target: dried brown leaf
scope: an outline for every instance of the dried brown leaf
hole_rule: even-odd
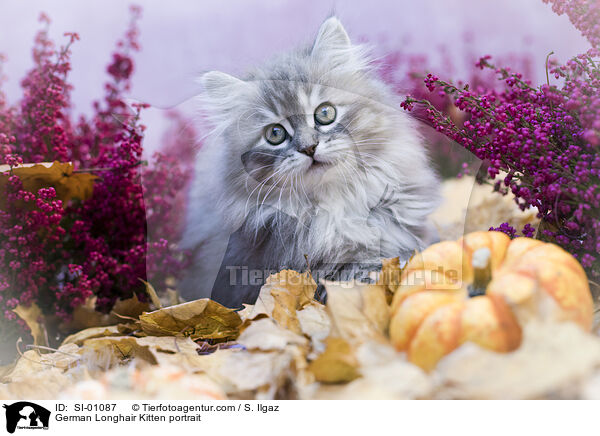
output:
[[[145,281],[140,278],[139,280],[145,285],[145,289],[153,304],[157,309],[162,309],[163,307],[162,303],[156,292],[154,288],[150,283]]]
[[[126,333],[128,333],[135,327],[124,324],[119,324],[119,325],[95,327],[82,330],[65,338],[62,344],[64,345],[71,344],[82,345],[86,340],[95,338],[115,336],[122,336]]]
[[[355,355],[355,351],[347,341],[341,338],[327,338],[325,351],[309,364],[308,370],[314,374],[316,380],[323,383],[345,383],[360,377],[360,373],[359,362]]]
[[[34,344],[48,346],[47,330],[44,324],[44,319],[40,308],[34,302],[29,306],[19,305],[15,308],[13,310],[27,325],[29,327],[34,340]]]
[[[10,174],[18,176],[22,183],[24,189],[33,193],[37,193],[39,189],[53,187],[56,192],[56,198],[63,201],[66,206],[72,199],[87,200],[92,196],[94,183],[98,176],[87,173],[73,173],[73,164],[55,161],[50,167],[45,164],[24,165],[12,169],[10,173],[7,172],[0,173],[0,189],[4,189],[7,183]],[[0,196],[0,209],[6,208],[6,202],[4,198]]]
[[[136,320],[143,313],[149,310],[149,304],[146,302],[141,302],[135,293],[132,297],[125,299],[121,299],[117,300],[111,312],[111,314],[117,315],[121,317],[135,318]]]
[[[326,306],[332,322],[332,331],[336,337],[341,337],[351,342],[361,343],[367,340],[373,340],[387,342],[386,334],[390,319],[390,311],[386,297],[386,291],[383,286],[353,282],[349,283],[339,282],[325,282],[328,297]]]
[[[144,338],[127,337],[99,337],[85,340],[80,352],[86,362],[92,365],[96,365],[100,368],[105,370],[115,365],[129,362],[135,358],[146,362],[150,364],[157,364],[157,359],[150,349],[150,345],[143,345],[137,341]]]
[[[238,314],[233,310],[225,307],[209,299],[202,299],[185,303],[140,315],[141,328],[146,334],[152,336],[187,336],[194,340],[201,339],[235,339],[238,335],[242,322]]]
[[[301,333],[300,324],[297,317],[296,308],[298,302],[296,296],[292,294],[285,288],[274,288],[270,290],[274,300],[274,305],[272,313],[272,317],[283,327],[295,333]]]
[[[107,314],[99,312],[95,309],[97,297],[91,297],[82,305],[74,309],[71,321],[61,324],[60,330],[67,333],[89,328],[114,325],[124,321],[124,319],[136,319],[143,313],[150,309],[148,302],[140,302],[136,294],[130,298],[117,301],[113,307],[111,313]]]
[[[297,312],[297,316],[302,333],[310,339],[311,343],[311,354],[309,358],[317,355],[321,353],[325,350],[325,339],[329,336],[331,329],[331,322],[326,310],[325,306],[317,302],[313,302],[307,305]]]
[[[237,342],[250,350],[260,350],[264,351],[279,350],[284,350],[287,346],[292,345],[298,346],[306,348],[308,344],[308,340],[304,337],[289,330],[280,325],[269,318],[263,318],[252,322],[241,334]]]
[[[314,300],[314,296],[317,286],[309,272],[299,273],[293,270],[283,270],[280,272],[269,276],[266,281],[266,285],[278,288],[285,288],[289,293],[295,297],[296,302],[296,306],[298,309]]]
[[[255,305],[245,307],[243,313],[244,319],[251,320],[261,316],[266,316],[271,317],[283,326],[296,333],[300,333],[301,331],[296,312],[308,304],[314,301],[314,296],[317,286],[309,272],[301,273],[291,270],[284,270],[268,277],[260,292]]]
[[[47,354],[41,354],[36,350],[30,350],[23,353],[9,373],[2,377],[1,382],[5,383],[2,395],[6,396],[11,399],[37,398],[42,399],[56,399],[61,392],[76,380],[80,380],[86,375],[81,371],[69,371],[70,368],[77,368],[77,363],[80,359],[78,352],[79,347],[72,344],[60,347],[57,351]]]
[[[294,362],[294,354],[289,351],[254,352],[241,350],[219,350],[211,356],[230,351],[213,372],[208,373],[212,378],[220,381],[220,385],[224,387],[228,395],[238,395],[243,396],[245,392],[250,392],[251,397],[266,399],[276,398],[276,393],[285,385],[294,374],[291,368]]]

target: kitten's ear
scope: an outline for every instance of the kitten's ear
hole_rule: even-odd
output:
[[[204,92],[208,98],[218,100],[226,99],[229,96],[238,94],[248,88],[250,84],[225,73],[217,71],[211,71],[202,75],[199,79],[199,81],[203,88]]]
[[[349,37],[339,19],[335,17],[331,17],[322,24],[313,45],[311,52],[311,56],[322,62],[332,71],[339,71],[340,68],[353,72],[363,71],[369,68],[370,59],[365,46],[351,44]]]
[[[204,74],[198,79],[203,89],[199,96],[200,106],[204,109],[205,116],[215,124],[219,124],[225,122],[231,117],[230,113],[232,109],[239,105],[240,98],[251,95],[255,87],[253,83],[244,81],[222,72],[216,71],[211,71]]]
[[[322,24],[313,45],[311,53],[314,55],[319,54],[325,54],[329,52],[344,51],[351,47],[350,39],[346,31],[340,21],[337,17],[331,17]]]

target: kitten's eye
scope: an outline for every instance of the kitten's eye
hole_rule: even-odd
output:
[[[278,124],[273,124],[266,127],[264,135],[266,140],[273,145],[278,145],[282,143],[287,137],[287,133],[285,129],[282,125]]]
[[[335,121],[337,113],[336,109],[332,104],[328,103],[321,103],[317,108],[314,114],[315,120],[318,124],[325,125],[330,124]]]

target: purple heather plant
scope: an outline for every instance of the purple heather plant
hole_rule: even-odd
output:
[[[466,85],[455,85],[432,74],[424,78],[425,85],[431,92],[442,93],[452,99],[454,105],[468,117],[460,126],[449,116],[443,113],[427,98],[408,96],[401,105],[405,110],[422,107],[429,123],[438,131],[457,142],[487,163],[487,177],[492,180],[496,191],[505,195],[509,190],[515,195],[517,204],[523,209],[533,205],[538,208],[542,224],[538,237],[558,244],[573,254],[593,277],[599,277],[600,227],[600,66],[597,61],[600,56],[600,0],[546,0],[558,14],[567,13],[571,21],[591,43],[592,48],[561,65],[548,61],[548,82],[536,87],[521,74],[508,68],[497,68],[490,62],[491,56],[484,56],[476,63],[477,68],[495,71],[502,88],[474,89]],[[517,232],[504,223],[498,229],[514,236]],[[558,83],[550,82],[550,74],[555,79]],[[525,234],[531,235],[531,229],[527,228]]]
[[[509,224],[506,222],[495,228],[490,226],[489,231],[497,231],[502,232],[509,236],[509,237],[513,238],[520,237],[517,234],[517,230]],[[521,232],[523,236],[533,238],[535,234],[536,229],[528,223],[522,228]]]
[[[92,197],[85,201],[71,201],[66,204],[56,198],[56,191],[51,187],[28,193],[16,175],[11,173],[4,193],[7,205],[0,213],[0,311],[5,319],[0,324],[0,331],[9,329],[6,324],[23,324],[12,310],[18,305],[38,304],[47,315],[68,321],[74,309],[93,296],[97,296],[96,309],[108,312],[117,300],[137,294],[141,300],[145,298],[144,286],[139,279],[150,281],[157,289],[164,288],[168,279],[175,277],[184,268],[186,256],[174,244],[179,238],[182,201],[181,196],[189,178],[189,169],[183,167],[174,159],[158,152],[147,166],[142,160],[144,127],[140,122],[140,112],[148,105],[138,104],[131,109],[124,103],[124,96],[130,88],[134,65],[131,53],[138,50],[137,23],[141,9],[132,7],[132,22],[124,38],[119,43],[107,70],[110,79],[105,86],[106,94],[103,101],[94,103],[94,114],[89,118],[72,116],[68,81],[70,47],[78,38],[77,34],[66,34],[69,42],[58,50],[48,38],[49,19],[42,14],[43,30],[37,34],[33,51],[34,67],[22,81],[23,97],[17,104],[9,105],[0,91],[0,163],[14,168],[20,164],[53,161],[72,162],[76,171],[92,172],[97,176]],[[187,150],[195,140],[193,131],[188,130],[186,135],[173,136],[169,148]],[[154,230],[148,235],[148,227]]]
[[[378,71],[382,79],[388,83],[397,94],[402,95],[408,94],[417,99],[426,99],[438,110],[448,116],[459,128],[467,120],[468,115],[456,108],[451,97],[441,90],[434,92],[430,90],[434,86],[433,75],[426,72],[434,66],[430,55],[408,53],[398,49],[389,49],[387,55],[378,60]],[[437,165],[440,175],[444,178],[460,177],[468,172],[469,164],[464,161],[470,158],[466,152],[445,136],[430,128],[421,130],[428,144],[433,163]],[[473,67],[471,60],[474,49],[472,45],[472,38],[468,33],[457,43],[461,45],[461,50],[466,53],[464,66],[467,73],[466,79],[472,89],[480,90],[499,89],[497,81],[493,71],[483,70]],[[533,75],[532,57],[526,50],[522,52],[506,54],[502,57],[503,61],[524,72],[526,78]],[[448,55],[447,47],[440,46],[438,56],[441,62],[434,65],[452,75],[461,66],[456,60]],[[425,111],[418,107],[413,112],[413,116],[420,119],[428,119]],[[459,87],[463,81],[458,81]],[[425,80],[426,87],[422,87]]]

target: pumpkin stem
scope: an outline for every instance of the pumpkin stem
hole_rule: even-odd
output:
[[[483,295],[485,295],[487,287],[492,278],[490,258],[491,256],[491,252],[489,248],[484,247],[475,251],[472,258],[472,265],[474,269],[474,279],[472,284],[468,287],[469,297],[473,297]]]

